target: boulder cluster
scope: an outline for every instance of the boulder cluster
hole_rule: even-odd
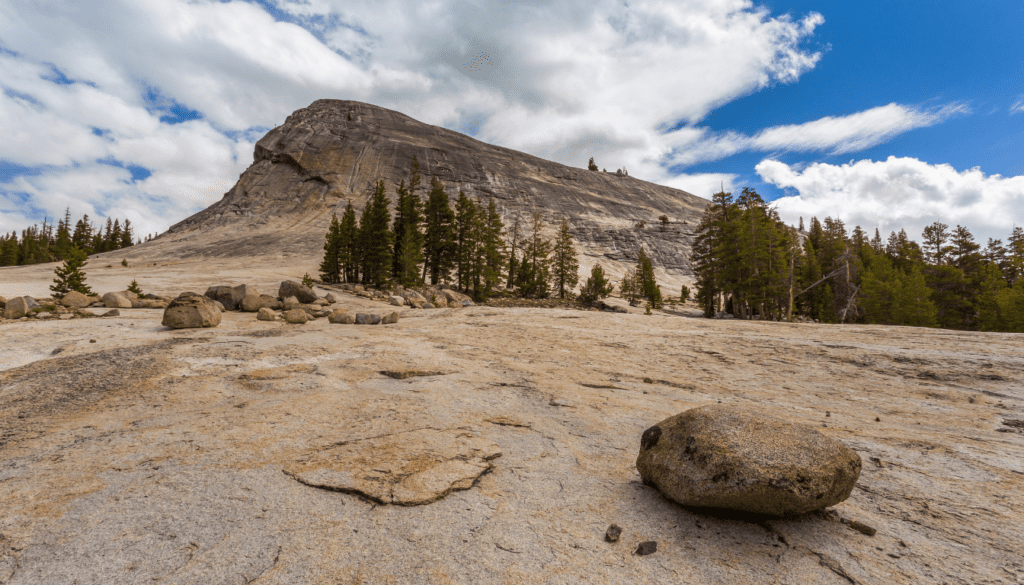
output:
[[[162,309],[167,307],[174,298],[150,294],[140,296],[129,290],[87,295],[74,291],[69,292],[61,297],[36,298],[29,296],[16,297],[11,299],[0,298],[0,317],[11,320],[32,319],[67,319],[96,317],[94,313],[85,309],[92,308],[125,309],[139,308],[154,309]]]

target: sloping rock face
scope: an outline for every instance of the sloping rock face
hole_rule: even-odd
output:
[[[634,262],[642,244],[658,268],[675,277],[691,275],[688,258],[692,240],[691,233],[708,201],[692,194],[624,175],[586,170],[584,160],[578,169],[482,142],[456,132],[422,123],[400,113],[355,101],[321,100],[295,112],[255,144],[254,162],[221,201],[172,227],[160,240],[182,242],[190,252],[216,256],[256,256],[270,248],[296,254],[322,254],[323,239],[332,213],[342,214],[347,199],[360,211],[370,196],[377,179],[386,182],[393,211],[396,201],[394,190],[400,179],[407,179],[413,156],[419,160],[423,179],[418,194],[425,200],[431,177],[436,175],[454,200],[461,188],[471,197],[494,198],[508,226],[518,217],[525,221],[534,208],[543,213],[553,236],[555,223],[562,217],[567,217],[585,268],[596,261],[615,272]],[[672,222],[663,228],[657,220],[664,213]],[[634,227],[643,220],[647,227]]]

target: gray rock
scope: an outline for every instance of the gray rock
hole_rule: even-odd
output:
[[[131,301],[121,292],[108,292],[102,296],[103,305],[107,308],[133,308]]]
[[[302,285],[301,283],[293,281],[285,281],[280,284],[278,296],[281,299],[286,299],[290,297],[296,297],[300,303],[312,303],[318,299],[317,295],[309,288]]]
[[[60,303],[62,305],[69,308],[83,308],[88,306],[94,301],[86,295],[76,291],[70,291],[61,298]]]
[[[35,301],[29,297],[16,297],[6,301],[4,312],[4,317],[7,319],[18,319],[25,316],[32,308],[31,304]]]
[[[300,308],[302,303],[294,296],[284,298],[282,305],[284,310],[290,310]]]
[[[162,325],[176,329],[187,328],[194,328],[215,327],[220,324],[222,316],[216,302],[203,295],[192,292],[185,292],[170,303],[164,312]]]
[[[234,287],[226,285],[215,286],[211,287],[206,291],[205,296],[221,303],[224,308],[231,311],[239,310],[241,302],[248,293],[247,286],[243,284]]]
[[[270,309],[266,307],[258,309],[257,315],[257,319],[261,321],[275,321],[277,318],[274,312]]]
[[[426,298],[415,290],[405,289],[399,294],[408,301],[415,300],[422,302],[426,301]]]
[[[435,307],[432,303],[428,302],[423,302],[421,306],[422,309],[434,309]]]
[[[392,295],[388,297],[388,301],[391,305],[398,306],[405,306],[405,299],[401,296],[396,295]]]
[[[343,309],[336,309],[328,315],[329,322],[333,324],[351,324],[355,323],[355,317]]]
[[[45,319],[51,317],[51,313],[47,312],[43,311],[45,312],[40,312],[35,314],[35,317],[39,319]]]
[[[461,301],[461,306],[464,307],[474,306],[475,304],[472,300],[468,299],[465,299]]]
[[[325,299],[318,299],[314,301],[311,304],[323,307],[331,304],[331,302]]]
[[[644,556],[652,554],[657,552],[657,541],[645,541],[638,544],[637,549],[632,553],[640,556]]]
[[[616,542],[618,541],[622,531],[621,527],[615,524],[611,524],[606,531],[605,540],[608,542]]]
[[[300,308],[285,310],[281,316],[286,322],[294,324],[303,324],[309,321],[309,317],[306,311]]]
[[[333,304],[337,302],[337,299],[333,293],[327,293],[324,298],[328,303],[329,304]]]
[[[108,311],[99,316],[101,317],[116,317],[120,316],[120,312],[119,309],[112,309]]]
[[[860,474],[861,462],[859,455],[841,443],[810,428],[782,421],[732,405],[715,404],[692,409],[671,417],[644,431],[636,467],[645,484],[655,487],[667,497],[684,506],[732,509],[775,516],[792,516],[834,505],[848,498]]]
[[[382,317],[381,322],[383,324],[390,324],[397,323],[399,319],[399,313],[394,311]]]
[[[361,292],[365,292],[365,290],[364,286],[359,284],[355,284],[352,288],[352,291],[357,293]]]
[[[375,325],[381,323],[381,317],[379,314],[375,314],[357,313],[355,317],[355,323],[362,325]]]

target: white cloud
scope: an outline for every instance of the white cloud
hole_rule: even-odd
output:
[[[948,164],[932,165],[913,158],[890,157],[884,161],[863,160],[842,165],[813,164],[801,170],[775,160],[765,160],[756,166],[757,173],[767,182],[782,188],[795,190],[797,195],[780,198],[774,202],[784,220],[795,224],[801,215],[807,221],[812,215],[822,219],[827,216],[842,219],[849,228],[859,225],[871,234],[877,226],[884,236],[903,227],[912,239],[920,241],[923,228],[935,221],[968,227],[982,246],[990,237],[1005,240],[1014,226],[1024,225],[1024,177],[987,176],[977,168],[958,171]]]
[[[72,173],[96,173],[82,184],[112,191],[84,199],[99,214],[105,197],[142,206],[162,200],[163,228],[196,210],[199,203],[182,194],[196,194],[221,181],[230,185],[250,160],[253,139],[294,111],[320,98],[356,99],[396,109],[428,123],[475,130],[476,138],[581,167],[591,155],[610,168],[627,167],[633,176],[701,192],[704,179],[674,176],[662,164],[679,133],[665,137],[662,128],[701,120],[712,108],[775,83],[790,83],[815,66],[821,55],[802,46],[824,19],[814,13],[799,19],[777,17],[745,0],[519,2],[511,4],[503,0],[415,2],[408,0],[276,0],[276,5],[292,22],[278,22],[260,5],[239,1],[134,0],[84,1],[60,4],[0,0],[0,89],[1,160],[32,167],[49,165],[5,198],[32,197],[30,204],[53,214],[62,210],[59,195],[39,189],[46,180],[66,178]],[[153,176],[126,186],[94,161],[110,157],[151,170]],[[160,121],[161,108],[174,103],[200,113],[202,119],[173,126]],[[52,65],[76,83],[54,83]],[[0,231],[24,225],[0,218]]]
[[[825,151],[831,154],[841,154],[863,150],[885,142],[902,133],[941,122],[954,115],[968,113],[969,109],[963,104],[954,104],[928,110],[896,104],[889,104],[845,116],[827,117],[800,124],[770,127],[753,136],[729,131],[717,133],[685,127],[685,132],[673,139],[674,151],[668,158],[669,164],[685,166],[718,160],[743,151],[773,152],[792,151]]]
[[[1020,113],[1024,112],[1024,98],[1018,100],[1010,107],[1010,111],[1011,115],[1013,114]]]

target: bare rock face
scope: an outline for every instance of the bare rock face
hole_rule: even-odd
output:
[[[60,303],[62,305],[69,308],[83,308],[88,306],[94,301],[87,296],[77,291],[70,291],[61,298]]]
[[[859,455],[841,443],[809,428],[785,422],[730,405],[710,405],[689,410],[664,420],[644,432],[636,466],[645,484],[655,487],[670,499],[687,506],[731,509],[775,516],[791,516],[834,505],[848,498],[860,474],[861,462]]]
[[[256,143],[253,163],[221,201],[174,226],[159,240],[181,243],[181,250],[213,256],[255,256],[270,247],[303,256],[322,254],[323,238],[333,213],[341,215],[348,199],[359,212],[365,206],[378,179],[390,186],[407,179],[413,157],[418,158],[425,186],[435,175],[453,197],[461,189],[472,198],[494,198],[506,225],[527,219],[534,208],[543,214],[553,234],[557,218],[566,217],[585,266],[598,261],[615,273],[635,263],[641,245],[656,265],[671,277],[688,277],[692,230],[709,201],[689,193],[621,174],[589,171],[583,158],[577,166],[567,166],[483,142],[453,131],[419,122],[401,113],[356,101],[319,100],[297,111]],[[658,217],[664,214],[671,219],[667,226],[658,225]],[[397,202],[393,192],[388,192],[393,207]],[[419,195],[425,199],[426,191],[421,185]]]
[[[316,451],[285,469],[286,473],[305,485],[358,494],[379,503],[412,506],[432,503],[457,490],[469,489],[480,475],[492,468],[491,461],[502,455],[499,447],[490,441],[463,430],[422,429],[367,439],[344,442]]]
[[[283,281],[280,285],[278,295],[279,299],[287,299],[294,296],[300,303],[313,303],[318,299],[317,295],[309,288],[297,282],[291,281]]]
[[[225,309],[230,311],[241,310],[242,300],[247,296],[247,288],[245,284],[232,287],[224,285],[209,287],[205,295],[213,300],[221,303]]]
[[[192,292],[184,292],[168,305],[164,312],[162,325],[176,329],[215,327],[220,324],[222,317],[220,309],[216,306],[216,302],[203,295]]]

